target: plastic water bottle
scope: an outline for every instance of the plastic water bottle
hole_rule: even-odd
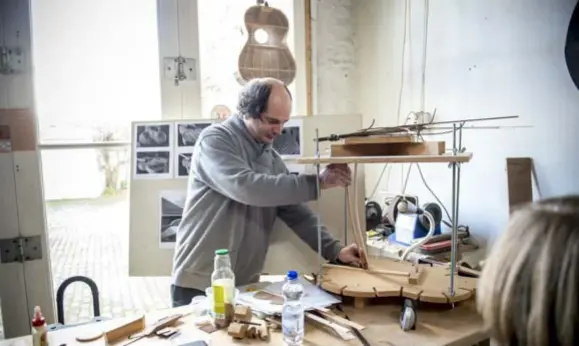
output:
[[[282,325],[283,339],[286,345],[291,346],[298,346],[302,345],[304,336],[304,308],[301,299],[303,295],[303,286],[298,279],[298,273],[295,271],[290,271],[287,273],[286,282],[281,289],[284,297],[284,304],[282,310]]]

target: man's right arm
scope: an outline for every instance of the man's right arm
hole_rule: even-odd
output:
[[[313,200],[317,198],[316,187],[318,176],[309,174],[303,174],[299,175],[287,174],[270,175],[255,172],[242,157],[240,151],[235,148],[235,144],[230,139],[216,131],[215,133],[208,133],[198,140],[194,161],[197,178],[218,192],[240,203],[261,207],[273,207],[297,204]]]

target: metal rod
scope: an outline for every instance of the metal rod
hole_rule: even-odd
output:
[[[517,114],[512,116],[479,118],[443,121],[423,124],[416,124],[387,127],[368,128],[350,133],[342,134],[334,134],[329,136],[318,138],[318,141],[335,141],[346,138],[353,137],[360,137],[374,135],[397,133],[403,131],[423,131],[432,127],[436,128],[437,125],[451,124],[455,125],[458,123],[474,122],[498,120],[514,119],[519,117]]]
[[[321,218],[320,214],[321,212],[321,203],[320,199],[321,195],[319,178],[320,174],[320,165],[319,158],[320,160],[319,139],[319,132],[317,127],[315,131],[316,137],[316,155],[317,159],[316,166],[316,172],[318,179],[316,179],[317,203],[318,207],[317,218],[317,225],[318,247],[318,274],[316,282],[319,287],[321,285],[322,277],[322,263],[321,258],[322,254],[321,233],[322,233]]]
[[[457,225],[457,217],[456,213],[457,209],[456,207],[457,201],[456,189],[457,183],[457,162],[451,163],[452,167],[452,217],[451,252],[450,284],[449,291],[451,296],[455,296],[455,277],[457,257],[456,251]],[[453,126],[453,156],[458,154],[457,146],[456,130],[456,123]]]
[[[347,197],[346,188],[344,190],[345,194],[344,199],[344,244],[347,245],[348,243],[348,204],[349,202]],[[356,183],[355,181],[354,184]]]

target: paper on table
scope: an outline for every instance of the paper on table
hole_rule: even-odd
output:
[[[304,289],[304,294],[302,297],[302,301],[306,310],[309,310],[322,307],[325,307],[342,302],[334,296],[328,293],[317,286],[304,279],[303,277],[299,277],[299,282],[303,285]],[[285,282],[275,282],[265,287],[263,290],[274,295],[282,296],[282,288]]]

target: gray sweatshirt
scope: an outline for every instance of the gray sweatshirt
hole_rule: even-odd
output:
[[[284,162],[271,145],[259,143],[251,136],[241,118],[233,116],[221,123],[209,126],[201,132],[193,151],[187,196],[182,220],[178,228],[172,275],[173,285],[203,290],[210,285],[210,277],[213,270],[214,251],[226,247],[230,252],[232,268],[236,276],[236,286],[257,282],[264,266],[274,222],[278,217],[316,252],[318,247],[317,217],[305,203],[317,199],[315,175],[304,174],[298,175],[290,174]],[[322,256],[329,261],[335,261],[342,246],[322,227]]]

